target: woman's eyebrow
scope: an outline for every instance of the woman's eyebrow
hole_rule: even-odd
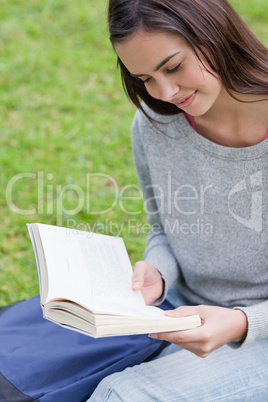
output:
[[[172,58],[181,52],[179,51],[171,55],[166,58],[161,62],[158,64],[154,70],[155,72],[157,71],[163,66]],[[148,74],[134,74],[130,73],[131,76],[135,77],[148,76]]]

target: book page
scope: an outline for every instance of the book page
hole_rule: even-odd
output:
[[[133,291],[131,285],[132,269],[126,249],[123,240],[120,238],[53,226],[40,224],[33,224],[38,226],[40,236],[47,266],[48,280],[48,287],[47,300],[63,298],[70,299],[85,306],[94,310],[101,310],[123,313],[128,311],[131,306],[134,310],[146,307],[145,303],[140,291]]]
[[[111,297],[135,297],[135,292],[129,291],[129,289],[131,282],[131,276],[126,272],[121,264],[121,262],[116,245],[108,242],[104,240],[103,242],[87,241],[83,239],[79,239],[79,244],[84,257],[84,261],[90,283],[90,295],[101,297],[109,295]]]

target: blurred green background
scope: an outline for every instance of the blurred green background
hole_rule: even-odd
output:
[[[130,126],[135,111],[126,98],[121,87],[119,74],[116,68],[116,57],[109,43],[106,22],[106,1],[84,0],[0,0],[0,192],[1,229],[0,234],[0,306],[35,295],[39,291],[36,267],[32,248],[25,223],[40,222],[123,236],[132,262],[142,258],[148,228],[142,206],[142,202],[133,163],[130,136]],[[231,2],[262,42],[268,45],[268,0],[232,0]]]

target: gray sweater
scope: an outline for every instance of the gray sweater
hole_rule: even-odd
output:
[[[144,204],[151,227],[144,258],[144,260],[156,266],[165,280],[167,290],[177,279],[180,292],[193,303],[238,308],[244,311],[248,319],[248,333],[244,345],[268,336],[268,189],[268,140],[254,146],[242,148],[230,148],[213,143],[195,132],[182,114],[166,118],[146,109],[160,124],[152,123],[138,110],[132,124],[132,137],[135,162],[140,184],[144,197]]]

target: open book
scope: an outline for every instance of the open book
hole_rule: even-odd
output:
[[[39,275],[40,299],[44,317],[58,324],[94,337],[173,331],[193,328],[200,325],[200,316],[192,316],[176,318],[166,317],[162,309],[152,306],[147,306],[140,291],[133,291],[131,285],[132,269],[128,255],[122,238],[35,223],[27,225],[33,246]]]

